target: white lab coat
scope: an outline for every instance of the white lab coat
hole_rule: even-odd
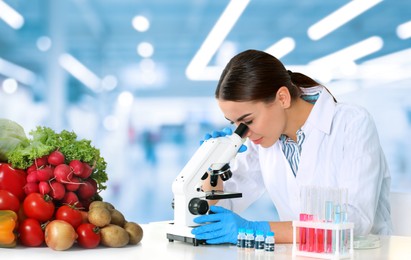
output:
[[[297,176],[295,178],[290,166],[282,151],[281,142],[277,142],[269,148],[264,148],[250,142],[246,143],[248,150],[237,155],[236,159],[230,164],[234,176],[224,183],[224,189],[228,191],[243,192],[243,197],[238,199],[220,200],[218,204],[237,212],[241,212],[258,199],[263,193],[267,191],[278,212],[281,221],[298,220],[300,211],[299,187],[303,185],[315,185],[319,186],[348,188],[348,220],[354,223],[354,231],[356,235],[364,235],[369,233],[380,234],[390,234],[392,230],[389,199],[390,175],[385,157],[381,148],[376,128],[372,118],[366,110],[357,106],[334,102],[332,97],[328,91],[322,91],[309,116],[303,127],[306,136],[303,144]]]

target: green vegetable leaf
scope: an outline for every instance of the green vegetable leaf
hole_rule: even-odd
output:
[[[8,119],[0,118],[0,162],[5,162],[8,160],[7,153],[12,150],[16,148],[20,144],[26,145],[28,141],[26,135],[22,126],[13,121]]]

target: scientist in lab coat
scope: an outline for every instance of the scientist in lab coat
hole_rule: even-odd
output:
[[[215,94],[220,108],[227,119],[234,124],[245,123],[249,129],[247,134],[246,151],[239,153],[231,164],[232,178],[225,182],[219,181],[217,189],[233,192],[243,192],[243,198],[210,202],[210,211],[215,213],[196,217],[194,221],[202,225],[191,230],[197,239],[202,239],[211,244],[228,243],[236,244],[239,227],[275,232],[276,242],[283,243],[292,243],[292,220],[298,220],[301,211],[300,198],[300,187],[308,185],[331,187],[348,188],[348,221],[354,222],[354,235],[379,234],[388,234],[392,233],[389,198],[390,186],[390,175],[386,160],[381,148],[376,127],[370,114],[363,108],[354,105],[339,103],[326,88],[306,75],[287,70],[281,62],[270,54],[255,50],[247,50],[233,57],[224,70],[218,83]],[[237,215],[259,199],[264,192],[268,193],[279,214],[280,221],[249,221]],[[229,134],[225,131],[213,132],[214,137]],[[209,181],[204,181],[202,190],[210,190]]]

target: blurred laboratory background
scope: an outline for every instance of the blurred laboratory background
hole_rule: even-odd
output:
[[[358,0],[308,1],[286,0],[62,0],[0,0],[0,117],[11,119],[22,125],[27,133],[38,125],[47,126],[59,131],[64,129],[73,131],[81,138],[90,139],[106,160],[109,180],[102,196],[122,211],[128,219],[143,223],[173,219],[171,183],[198,147],[205,133],[228,126],[214,99],[214,90],[222,69],[232,56],[246,49],[264,50],[281,59],[290,70],[306,73],[327,86],[341,102],[356,103],[368,109],[374,117],[392,174],[392,191],[409,191],[411,187],[411,23],[411,1]],[[250,219],[276,219],[275,209],[265,196],[243,214]]]

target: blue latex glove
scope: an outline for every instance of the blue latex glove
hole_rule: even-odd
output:
[[[271,231],[268,221],[248,221],[244,219],[235,213],[229,210],[219,206],[210,206],[210,210],[215,214],[203,215],[195,218],[193,222],[200,224],[204,224],[204,225],[197,227],[192,230],[192,234],[194,234],[196,239],[201,240],[205,240],[209,244],[216,244],[227,243],[236,244],[237,242],[238,229],[241,228],[257,230],[261,230],[265,233]]]
[[[230,135],[233,133],[231,128],[226,127],[220,131],[214,131],[210,134],[211,133],[207,133],[204,137],[204,138],[205,139],[200,141],[200,145],[206,140],[210,139],[211,138],[224,137],[222,136]],[[242,144],[239,149],[238,152],[243,152],[247,150],[247,146],[243,144]]]

